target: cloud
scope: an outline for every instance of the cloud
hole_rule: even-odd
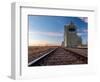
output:
[[[81,36],[86,35],[88,34],[84,33],[77,33],[77,35]]]
[[[87,35],[88,31],[87,29],[81,30],[78,29],[77,31],[77,35],[82,36],[83,35]]]
[[[32,34],[44,35],[51,36],[63,36],[63,33],[59,32],[45,32],[36,31],[32,32],[29,32],[30,36]]]
[[[88,18],[86,17],[79,17],[81,20],[87,23],[88,22]]]
[[[29,39],[29,46],[59,46],[59,44],[52,44],[47,41],[43,40],[37,40]]]
[[[39,40],[35,40],[29,39],[29,46],[44,46],[48,45],[48,42],[47,41]]]
[[[86,29],[84,29],[83,32],[86,33],[89,31]]]
[[[86,29],[82,29],[84,30],[80,29],[82,30],[78,29],[77,28],[77,32],[80,33],[88,33],[88,30]]]
[[[48,32],[34,31],[29,31],[29,46],[59,46],[60,44],[60,43],[54,40],[55,41],[50,41],[47,39],[48,40],[41,39],[37,37],[35,37],[36,36],[38,35],[42,37],[42,36],[46,35],[48,38],[50,36],[55,38],[58,37],[62,37],[63,35],[63,33],[59,32]],[[32,37],[34,36],[34,38]],[[52,39],[51,38],[51,40],[52,40]]]

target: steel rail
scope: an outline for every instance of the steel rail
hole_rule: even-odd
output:
[[[30,66],[35,63],[39,61],[41,59],[45,57],[57,49],[57,48],[54,49],[48,52],[34,60],[28,63],[28,66]]]

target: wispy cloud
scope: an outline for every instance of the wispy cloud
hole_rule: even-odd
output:
[[[79,17],[81,20],[87,23],[88,22],[88,18],[86,17]]]
[[[61,44],[55,44],[48,42],[50,41],[42,40],[37,40],[29,39],[29,46],[59,46]]]
[[[84,30],[77,29],[77,32],[80,33],[87,33],[89,31],[86,29],[82,29]]]
[[[77,35],[82,36],[87,35],[87,33],[77,33]]]
[[[83,32],[86,33],[89,31],[86,29],[84,29]]]
[[[87,35],[88,31],[87,29],[81,30],[78,29],[77,31],[77,35],[82,36],[83,35]]]
[[[46,41],[40,40],[42,41],[38,40],[35,40],[29,39],[29,46],[44,46],[48,45],[48,42]]]
[[[63,33],[61,32],[44,32],[36,31],[32,32],[33,31],[29,32],[30,36],[32,34],[42,35],[53,36],[63,36]]]

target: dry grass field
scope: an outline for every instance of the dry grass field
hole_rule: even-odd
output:
[[[51,50],[52,49],[59,47],[57,46],[29,46],[28,49],[28,62],[29,62],[39,57],[45,53]]]
[[[86,57],[88,57],[88,48],[66,48],[66,49],[77,53],[82,55]]]

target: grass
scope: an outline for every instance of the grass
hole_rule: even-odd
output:
[[[53,49],[59,46],[28,46],[28,62],[29,62],[37,58],[43,54],[39,54],[41,53],[45,53],[51,49]]]

